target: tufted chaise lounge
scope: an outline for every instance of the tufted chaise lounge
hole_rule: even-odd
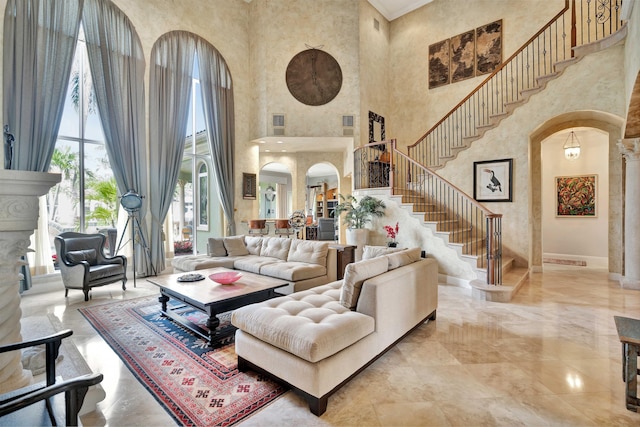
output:
[[[344,279],[311,289],[240,308],[232,313],[232,324],[237,327],[235,343],[239,370],[251,369],[266,373],[287,384],[303,395],[308,402],[312,413],[319,415],[325,412],[329,396],[423,322],[436,317],[438,268],[436,260],[419,258],[420,249],[416,248],[410,256],[402,253],[365,260],[347,266]]]

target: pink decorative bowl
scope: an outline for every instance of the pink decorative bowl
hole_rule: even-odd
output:
[[[230,271],[232,272],[224,272],[216,273],[209,275],[209,278],[215,282],[224,285],[231,284],[238,280],[242,277],[242,273],[238,272]]]

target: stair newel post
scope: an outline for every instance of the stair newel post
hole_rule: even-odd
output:
[[[501,229],[500,220],[502,216],[501,214],[492,214],[487,215],[486,239],[487,251],[487,284],[492,285],[500,285],[501,283],[500,265],[501,261],[501,246],[500,242],[501,238]]]
[[[389,172],[389,185],[391,189],[391,194],[395,194],[394,191],[395,186],[394,185],[395,168],[394,161],[394,156],[396,149],[396,139],[391,139],[390,147]]]
[[[570,54],[572,59],[574,57],[574,53],[573,49],[577,44],[577,30],[576,9],[576,5],[575,0],[571,0],[571,45]]]

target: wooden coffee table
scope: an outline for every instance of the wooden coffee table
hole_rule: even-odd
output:
[[[218,327],[220,323],[217,315],[252,303],[261,302],[277,296],[275,289],[286,286],[289,282],[248,272],[242,272],[242,277],[232,284],[226,285],[219,284],[208,278],[210,274],[234,270],[219,267],[186,273],[182,273],[146,278],[149,282],[159,287],[161,295],[159,301],[162,307],[162,314],[189,329],[204,339],[209,341],[210,347],[215,347],[220,341],[234,333],[235,329],[231,327],[226,331],[220,331]],[[208,330],[190,321],[178,313],[185,311],[185,305],[203,312],[208,315],[206,325]],[[193,282],[181,282],[177,279],[186,274],[196,274],[202,274],[206,279]],[[167,303],[171,298],[184,303],[174,307],[168,308]]]

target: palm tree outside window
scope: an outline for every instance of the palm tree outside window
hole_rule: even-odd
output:
[[[93,88],[91,72],[89,66],[84,35],[81,26],[75,54],[59,133],[49,172],[57,172],[62,174],[62,181],[51,189],[47,197],[50,242],[54,241],[53,236],[65,231],[96,232],[116,227],[119,206],[115,181],[106,153],[105,141]],[[53,256],[54,249],[50,248]]]

